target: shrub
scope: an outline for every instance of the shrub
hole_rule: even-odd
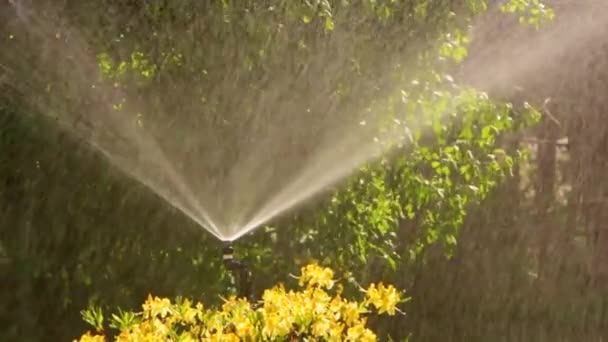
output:
[[[378,336],[367,327],[368,317],[373,314],[384,315],[394,315],[400,311],[396,306],[407,299],[391,285],[371,284],[364,292],[365,296],[357,301],[345,299],[341,294],[342,286],[334,278],[334,274],[331,269],[312,264],[302,268],[298,278],[300,287],[297,291],[287,290],[280,284],[264,292],[260,301],[255,304],[241,298],[231,297],[225,300],[221,307],[207,309],[200,303],[194,304],[186,299],[177,299],[174,303],[166,298],[160,298],[149,295],[140,312],[121,312],[113,315],[109,326],[119,331],[113,340],[118,342],[135,341],[287,341],[301,340],[314,341],[318,340],[337,341],[375,341]],[[83,312],[84,319],[95,328],[95,332],[88,332],[80,337],[79,342],[104,341],[110,340],[103,327],[103,315],[99,309],[88,309]]]

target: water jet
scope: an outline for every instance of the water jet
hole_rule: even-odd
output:
[[[368,82],[353,82],[352,92],[363,96],[337,94],[335,80],[346,83],[353,77],[350,69],[345,67],[353,57],[352,46],[343,39],[347,32],[319,36],[309,42],[312,54],[295,53],[292,59],[279,54],[268,56],[263,68],[252,70],[242,66],[240,55],[243,45],[239,40],[218,39],[213,47],[199,43],[200,37],[187,30],[170,50],[175,52],[140,49],[138,35],[123,32],[112,26],[78,26],[97,22],[84,16],[95,12],[71,10],[44,2],[10,1],[12,19],[6,23],[11,48],[0,52],[0,68],[8,70],[2,85],[23,97],[40,114],[53,118],[59,129],[70,134],[104,157],[113,167],[139,182],[221,241],[233,241],[307,201],[353,173],[362,165],[384,153],[373,138],[382,134],[374,123],[378,121],[376,113],[367,107],[392,89],[377,87]],[[391,78],[394,71],[379,67],[372,83]],[[291,52],[291,42],[277,35],[276,51]],[[205,27],[211,18],[202,15],[191,18],[198,26]],[[154,45],[170,37],[150,31]],[[113,41],[112,48],[100,48],[100,37]],[[294,65],[302,65],[306,71],[295,71]],[[310,78],[317,78],[315,88],[310,85]],[[150,63],[152,70],[139,70]],[[166,65],[155,60],[174,61]],[[241,36],[232,31],[228,37]],[[186,70],[200,70],[196,74]]]

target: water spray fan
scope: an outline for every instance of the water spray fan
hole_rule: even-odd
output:
[[[233,244],[227,244],[222,251],[222,259],[224,266],[233,276],[239,297],[249,299],[247,300],[252,300],[251,285],[251,272],[245,262],[235,258]]]

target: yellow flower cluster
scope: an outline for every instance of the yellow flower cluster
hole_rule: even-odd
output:
[[[342,297],[339,291],[329,292],[335,285],[333,270],[315,265],[309,265],[302,268],[302,273],[299,279],[301,289],[297,291],[287,291],[281,284],[265,291],[260,302],[254,305],[243,299],[230,298],[218,309],[204,309],[202,304],[193,305],[187,300],[174,303],[167,299],[149,296],[142,307],[142,311],[131,317],[138,317],[122,328],[114,342],[175,341],[185,342],[204,341],[245,341],[272,340],[376,341],[376,336],[366,325],[370,307],[373,306],[379,314],[387,313],[392,316],[396,311],[397,304],[401,302],[401,296],[394,287],[372,284],[366,291],[366,298],[362,302],[350,301]],[[102,334],[94,335],[88,331],[77,341],[84,342],[106,342],[105,338]]]
[[[394,287],[390,285],[386,288],[381,282],[377,287],[374,283],[370,285],[367,291],[367,298],[368,302],[375,306],[380,314],[384,313],[388,313],[390,315],[394,315],[396,311],[396,306],[401,300],[400,295]]]

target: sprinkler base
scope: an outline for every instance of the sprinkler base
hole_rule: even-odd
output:
[[[251,289],[252,285],[251,280],[251,272],[245,262],[241,260],[235,259],[234,254],[234,249],[230,243],[223,248],[222,253],[222,259],[224,266],[228,271],[232,273],[236,281],[236,285],[238,293],[238,297],[244,298],[250,301],[252,300],[252,296]]]

